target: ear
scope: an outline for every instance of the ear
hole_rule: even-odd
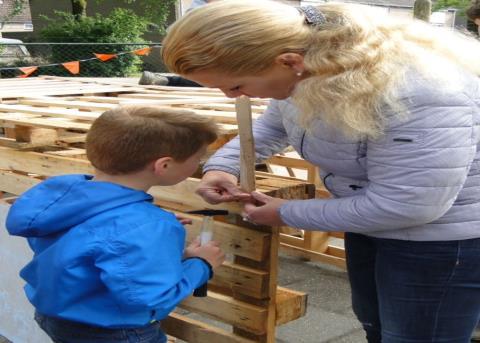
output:
[[[169,170],[173,161],[173,158],[169,157],[162,157],[153,162],[153,171],[155,175],[160,176],[165,175]]]
[[[303,55],[296,53],[285,53],[278,55],[275,59],[275,63],[283,67],[292,69],[295,73],[303,73],[305,70],[304,62],[304,58]]]

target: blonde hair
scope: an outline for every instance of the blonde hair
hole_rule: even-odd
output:
[[[217,137],[217,126],[210,118],[194,114],[190,111],[152,106],[121,106],[105,112],[94,121],[87,135],[86,144],[87,156],[94,167],[110,175],[125,174],[138,171],[145,168],[147,164],[161,157],[170,157],[181,162],[198,152],[202,147],[215,141]]]
[[[325,22],[315,27],[305,24],[303,16],[293,7],[269,1],[227,0],[214,2],[191,12],[171,26],[163,43],[162,55],[165,65],[173,72],[184,75],[197,71],[204,70],[235,76],[257,75],[269,69],[278,55],[289,52],[303,54],[306,70],[311,76],[298,83],[292,97],[301,110],[299,122],[307,128],[312,119],[319,117],[350,135],[363,135],[375,137],[381,134],[385,123],[385,105],[398,113],[405,113],[403,104],[396,98],[396,92],[403,84],[406,71],[412,68],[427,78],[436,78],[442,82],[458,72],[458,67],[480,76],[480,44],[473,39],[448,30],[442,30],[421,22],[378,15],[365,7],[357,5],[328,3],[316,6],[326,18]]]

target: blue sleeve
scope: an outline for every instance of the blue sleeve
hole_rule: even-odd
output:
[[[154,309],[169,312],[175,308],[181,301],[192,293],[194,289],[208,281],[210,275],[208,266],[202,260],[194,258],[186,260],[182,260],[185,241],[185,230],[181,224],[170,221],[154,222],[146,223],[123,232],[108,240],[102,248],[96,259],[95,264],[101,271],[100,276],[103,282],[117,300],[119,305],[134,309]]]
[[[252,129],[253,131],[256,160],[261,162],[273,155],[282,151],[289,145],[288,138],[282,119],[282,114],[277,101],[272,100],[264,114],[254,121]],[[209,170],[219,170],[224,171],[239,177],[240,171],[240,144],[239,137],[237,136],[216,152],[206,163],[203,170],[205,173]]]

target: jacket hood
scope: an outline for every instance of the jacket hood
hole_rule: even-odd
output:
[[[79,224],[96,215],[114,208],[137,202],[150,201],[154,200],[150,195],[144,192],[108,182],[92,181],[92,175],[66,175],[51,178],[41,183],[24,193],[12,206],[8,214],[6,223],[7,229],[11,235],[27,237],[39,237],[61,232]]]

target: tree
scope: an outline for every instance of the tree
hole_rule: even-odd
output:
[[[86,10],[87,8],[87,0],[71,0],[72,6],[72,12],[73,16],[77,19],[79,19],[86,16],[87,14]]]
[[[470,3],[471,0],[438,0],[435,4],[432,9],[433,11],[437,11],[441,9],[453,8],[457,9],[457,15],[462,17],[465,16],[465,9],[469,7]]]
[[[414,5],[413,13],[415,18],[428,22],[429,22],[431,14],[431,10],[432,4],[430,0],[415,0]]]
[[[169,11],[176,2],[176,0],[121,0],[125,3],[130,4],[137,4],[139,9],[141,9],[143,13],[143,17],[156,25],[161,32],[165,28],[165,24],[169,14]],[[72,13],[77,20],[87,16],[87,10],[88,0],[62,0],[65,1],[70,1],[72,6]],[[31,0],[14,0],[15,5],[13,11],[12,10],[13,15],[19,14]],[[98,3],[106,0],[96,0]]]

